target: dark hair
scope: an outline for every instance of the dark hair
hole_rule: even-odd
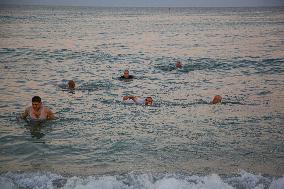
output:
[[[41,98],[39,96],[35,96],[32,98],[32,102],[41,102]]]
[[[68,83],[68,88],[73,89],[75,88],[75,82],[73,80],[69,80]]]

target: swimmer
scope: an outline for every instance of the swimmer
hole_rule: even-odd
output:
[[[178,60],[176,63],[176,68],[182,68],[182,65],[180,61]]]
[[[24,120],[25,119],[28,117],[32,120],[38,121],[45,120],[51,120],[55,118],[55,117],[52,111],[48,108],[44,106],[43,105],[39,96],[34,96],[32,99],[32,105],[25,109],[24,113],[21,114],[21,116]]]
[[[215,95],[211,103],[212,104],[216,104],[221,103],[222,97],[220,95],[216,95],[216,97]]]
[[[133,75],[129,75],[129,70],[124,70],[124,72],[122,76],[121,75],[120,79],[132,79],[135,77]]]
[[[68,89],[74,89],[75,87],[75,82],[73,80],[69,80],[68,83]]]
[[[153,101],[152,97],[146,97],[145,99],[134,96],[124,96],[123,99],[123,101],[131,100],[137,104],[152,105]]]

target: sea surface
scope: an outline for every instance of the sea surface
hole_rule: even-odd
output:
[[[112,189],[284,189],[284,18],[284,7],[248,8],[104,8],[89,7],[1,6],[0,14],[0,188],[8,189],[53,188],[79,189],[86,188]],[[39,95],[45,105],[55,113],[57,119],[47,122],[37,123],[24,121],[19,116],[31,102],[31,97]],[[152,96],[154,100],[153,106],[147,106],[125,103],[121,100],[125,95]],[[118,80],[125,68],[136,78],[130,81]],[[215,105],[209,103],[215,95],[221,95],[223,99],[221,104]],[[67,89],[66,84],[71,78],[76,84],[76,88],[73,92]],[[177,70],[174,63],[179,59],[184,66]]]

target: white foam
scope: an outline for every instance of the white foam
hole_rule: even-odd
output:
[[[284,187],[284,175],[283,177],[272,181],[271,185],[270,185],[269,189],[283,189]]]
[[[77,189],[92,189],[96,188],[101,189],[110,189],[119,188],[123,188],[123,185],[118,181],[117,181],[115,177],[111,176],[105,176],[101,177],[97,177],[99,178],[93,177],[82,178],[76,177],[69,178],[64,188],[68,189],[72,188]]]
[[[239,176],[233,176],[230,178],[222,178],[216,174],[204,176],[191,175],[193,176],[172,174],[170,175],[158,175],[154,176],[151,174],[140,174],[130,173],[125,175],[103,176],[89,176],[87,177],[81,176],[63,177],[63,176],[51,173],[8,173],[0,175],[0,183],[1,189],[31,188],[38,189],[55,189],[59,188],[66,189],[136,189],[240,189],[263,189],[267,188],[272,189],[284,189],[284,177],[278,178],[268,178],[260,175],[256,175],[242,171]]]
[[[0,176],[0,180],[1,188],[6,189],[16,189],[17,188],[13,182],[13,181],[7,178],[1,177]]]
[[[53,180],[55,180],[63,177],[60,177],[62,176],[56,174],[50,173],[43,173],[38,172],[34,173],[8,173],[2,176],[4,177],[1,178],[8,179],[11,181],[10,184],[14,184],[14,186],[18,186],[16,188],[20,187],[21,188],[46,188],[50,189],[49,188],[53,189]],[[2,185],[2,181],[0,179],[1,183]]]

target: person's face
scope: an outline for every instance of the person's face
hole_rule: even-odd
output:
[[[37,111],[39,110],[41,106],[41,102],[32,102],[32,108]]]
[[[129,77],[129,72],[130,71],[126,70],[124,72],[124,77],[127,78]]]
[[[145,105],[152,105],[153,101],[154,100],[150,97],[147,97],[145,100]]]

